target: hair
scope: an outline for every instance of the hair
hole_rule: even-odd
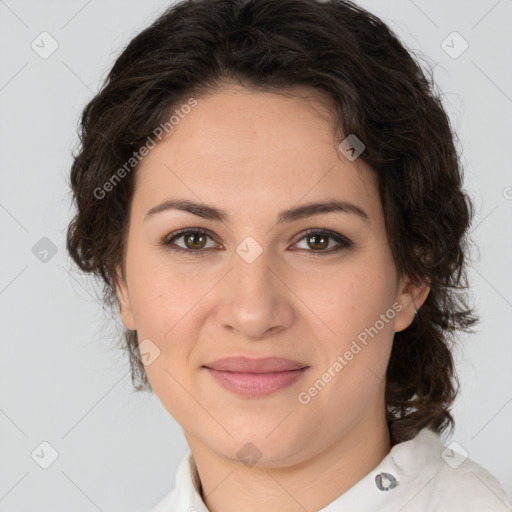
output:
[[[366,145],[359,157],[376,176],[391,251],[399,275],[408,275],[413,283],[428,283],[431,291],[410,326],[395,334],[386,376],[385,396],[388,426],[392,444],[411,439],[425,426],[438,433],[455,424],[449,410],[459,392],[452,351],[457,331],[469,331],[478,318],[467,302],[468,229],[473,215],[473,204],[462,188],[462,168],[454,140],[455,136],[430,71],[428,78],[412,54],[382,20],[347,0],[190,0],[171,5],[155,21],[132,39],[118,57],[99,90],[82,111],[79,129],[79,148],[74,155],[69,179],[77,212],[67,228],[67,250],[81,270],[102,278],[104,303],[112,308],[116,303],[116,267],[121,266],[123,279],[127,233],[137,165],[132,163],[135,154],[168,119],[171,112],[188,98],[212,95],[233,83],[258,92],[291,93],[298,87],[315,89],[331,100],[337,135],[354,134]],[[137,332],[125,329],[120,347],[128,352],[134,389],[152,391],[138,349]],[[134,170],[125,169],[129,160]]]

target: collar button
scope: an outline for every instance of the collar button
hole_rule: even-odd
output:
[[[375,481],[378,488],[383,491],[387,491],[394,488],[398,485],[398,481],[392,474],[383,472],[379,474],[375,477]]]

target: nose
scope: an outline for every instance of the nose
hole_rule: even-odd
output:
[[[238,254],[234,254],[232,262],[232,269],[218,287],[218,305],[216,309],[216,319],[221,328],[235,332],[242,337],[253,340],[263,339],[270,335],[274,335],[290,327],[294,321],[295,313],[292,300],[294,296],[277,268],[273,267],[267,251],[263,251],[254,261],[250,262]]]

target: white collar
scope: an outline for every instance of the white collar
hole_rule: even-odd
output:
[[[394,445],[391,450],[376,467],[340,496],[318,512],[395,512],[399,511],[408,512],[467,512],[471,511],[486,512],[511,512],[512,508],[503,489],[497,480],[481,466],[450,449],[445,447],[439,435],[424,427],[414,439]],[[190,450],[182,459],[177,469],[175,488],[149,512],[209,512],[201,497],[199,490],[200,481],[192,454]]]

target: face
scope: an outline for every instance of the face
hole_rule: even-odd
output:
[[[189,443],[236,461],[240,449],[250,440],[268,465],[299,462],[331,446],[352,432],[371,429],[384,416],[384,377],[395,332],[407,328],[414,316],[413,296],[418,309],[429,291],[410,288],[407,279],[399,278],[391,256],[376,181],[360,159],[351,162],[339,151],[323,99],[303,91],[294,98],[266,93],[255,93],[239,88],[227,88],[213,96],[199,99],[196,107],[183,117],[168,137],[152,149],[139,166],[130,216],[126,258],[126,278],[116,288],[124,325],[137,331],[141,352],[148,352],[146,371],[151,385],[164,406],[182,427]],[[256,396],[226,388],[206,366],[228,356],[256,358],[274,356],[300,362],[305,370],[277,374],[282,388],[266,373],[259,382],[266,391]],[[148,215],[149,211],[169,200],[185,200],[220,211],[216,212],[170,208]],[[302,214],[279,215],[283,212],[326,201],[344,203],[344,209],[302,209]]]

